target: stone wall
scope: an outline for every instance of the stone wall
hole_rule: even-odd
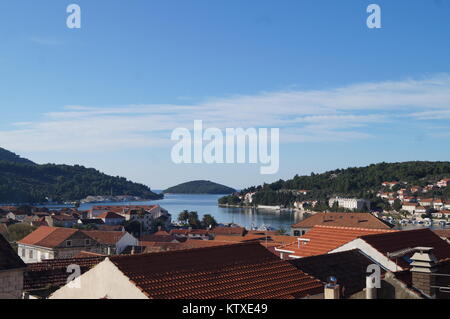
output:
[[[20,270],[14,269],[16,270],[0,271],[0,299],[21,299],[23,291],[23,269],[18,269]]]

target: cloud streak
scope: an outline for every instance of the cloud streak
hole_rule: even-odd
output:
[[[282,142],[289,143],[312,142],[343,142],[376,137],[367,130],[374,125],[392,123],[405,119],[417,121],[450,118],[450,75],[442,74],[420,79],[355,84],[336,88],[317,90],[293,90],[209,99],[201,103],[181,105],[174,104],[134,105],[100,108],[85,106],[68,106],[57,112],[46,113],[43,120],[31,123],[17,123],[8,130],[0,130],[0,145],[19,151],[55,151],[63,150],[102,151],[110,149],[137,148],[171,145],[169,132],[178,127],[186,127],[192,129],[193,120],[203,120],[205,126],[216,127],[223,129],[227,127],[280,127]]]

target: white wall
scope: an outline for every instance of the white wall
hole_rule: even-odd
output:
[[[111,299],[148,299],[148,297],[143,293],[107,258],[106,259],[79,277],[79,288],[73,287],[66,285],[54,292],[48,299],[100,299],[104,298]]]
[[[139,245],[139,241],[133,236],[127,232],[125,232],[123,237],[117,242],[116,247],[116,252],[117,254],[121,254],[124,249],[128,246],[137,246]]]

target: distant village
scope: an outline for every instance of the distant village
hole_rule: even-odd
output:
[[[292,208],[297,211],[313,214],[318,211],[330,211],[353,212],[370,211],[377,216],[394,224],[424,224],[428,226],[434,224],[438,224],[442,226],[450,226],[450,198],[446,198],[431,196],[428,195],[434,191],[446,188],[450,186],[450,179],[442,179],[434,184],[430,184],[424,187],[416,186],[410,186],[405,182],[394,181],[390,182],[383,182],[380,186],[381,190],[375,195],[384,202],[384,209],[380,210],[374,209],[368,199],[349,198],[336,196],[329,198],[326,208],[319,207],[319,200],[309,200],[295,201]],[[263,209],[281,211],[287,211],[292,209],[281,206],[254,205],[253,201],[255,192],[236,195],[248,206],[254,206],[258,209]],[[298,196],[310,194],[310,190],[284,190],[292,193]]]
[[[422,227],[412,230],[400,230],[384,216],[369,212],[316,212],[292,226],[287,235],[277,231],[247,229],[238,225],[217,225],[200,228],[174,222],[171,215],[159,205],[143,206],[115,206],[97,205],[86,211],[70,208],[55,210],[33,207],[0,207],[0,299],[247,299],[450,299],[450,229]],[[427,189],[409,187],[389,192],[380,192],[379,196],[389,201],[402,201],[402,212],[407,211],[418,218],[422,207],[433,214],[446,214],[447,204],[437,199],[427,200],[418,195],[426,193]],[[332,198],[329,206],[355,210],[365,208],[367,200]],[[397,182],[385,182],[382,187],[393,190]],[[429,187],[444,187],[450,180],[444,180]],[[407,210],[410,204],[415,206],[415,210]]]

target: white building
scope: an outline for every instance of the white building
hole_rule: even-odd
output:
[[[332,207],[337,202],[339,207],[351,210],[361,210],[365,207],[370,210],[370,201],[364,199],[360,199],[346,198],[334,197],[336,198],[331,198],[329,201],[329,206]]]
[[[402,208],[402,210],[406,211],[412,214],[414,214],[419,206],[419,204],[415,203],[403,203]]]
[[[244,199],[245,203],[250,204],[254,203],[253,202],[253,197],[256,193],[254,192],[252,193],[246,193],[244,197]]]
[[[444,188],[449,186],[450,184],[450,179],[443,179],[436,184],[436,185],[441,188]]]

